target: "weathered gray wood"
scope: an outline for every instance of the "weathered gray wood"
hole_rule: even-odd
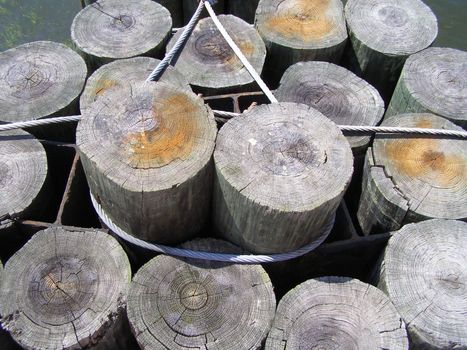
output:
[[[391,237],[375,275],[375,283],[387,294],[405,322],[410,336],[411,348],[416,349],[467,349],[467,275],[466,271],[467,261],[467,223],[453,220],[429,220],[419,223],[406,225]]]
[[[46,204],[41,202],[43,198],[48,169],[46,153],[41,143],[28,133],[21,130],[13,130],[0,133],[0,221],[10,218],[27,218],[39,208]]]
[[[85,113],[77,128],[77,142],[87,179],[93,194],[101,203],[104,210],[121,228],[138,237],[162,243],[174,243],[183,241],[197,233],[207,221],[210,204],[212,181],[212,155],[217,130],[213,114],[200,97],[189,91],[162,82],[150,83],[133,84],[129,94],[127,89],[111,91],[102,95]]]
[[[182,0],[184,23],[185,24],[187,24],[195,12],[197,8],[199,3],[198,0]],[[217,0],[213,8],[217,15],[218,14],[224,13],[225,7],[225,0]],[[209,15],[206,9],[204,9],[202,13],[201,18],[205,17],[209,17]]]
[[[464,140],[446,139],[404,135],[388,136],[377,134],[372,148],[368,149],[365,162],[361,197],[357,217],[364,233],[398,230],[403,224],[434,218],[457,219],[467,220],[467,148]],[[446,119],[430,114],[404,114],[387,118],[382,125],[391,126],[433,128],[456,130],[463,130]]]
[[[228,0],[227,7],[227,12],[237,17],[241,18],[247,22],[253,24],[257,7],[258,7],[259,0]]]
[[[131,83],[144,82],[148,76],[160,62],[160,60],[148,57],[135,57],[133,58],[118,60],[105,65],[96,70],[88,79],[84,90],[80,98],[80,109],[82,113],[100,96],[106,91],[125,88],[129,90]],[[185,76],[184,76],[170,65],[158,81],[166,82],[191,91],[189,84]]]
[[[343,6],[341,0],[261,0],[256,11],[255,24],[266,45],[268,52],[265,69],[271,78],[278,81],[286,69],[291,65],[300,61],[320,60],[339,63],[347,38],[347,32],[343,12]]]
[[[160,4],[170,11],[170,13],[172,18],[174,28],[175,27],[179,27],[183,25],[183,17],[182,0],[151,0]],[[89,5],[96,2],[96,0],[84,0],[85,5]]]
[[[273,325],[266,342],[265,350],[304,349],[397,349],[408,349],[408,341],[405,326],[394,306],[390,302],[385,294],[376,288],[358,280],[345,277],[322,277],[304,282],[286,294],[281,300],[278,306]]]
[[[356,72],[378,89],[385,100],[389,101],[405,61],[408,56],[426,48],[435,40],[438,30],[436,18],[428,6],[420,0],[349,0],[345,7],[345,14],[351,43],[349,52],[351,69]]]
[[[73,21],[71,28],[71,37],[77,49],[86,59],[90,67],[95,68],[117,59],[134,57],[141,55],[157,57],[163,55],[163,50],[171,32],[172,24],[170,13],[166,8],[151,0],[99,0],[80,11]]]
[[[331,63],[323,62],[299,62],[288,68],[281,79],[280,85],[275,94],[279,101],[302,103],[315,108],[338,125],[378,125],[384,113],[384,103],[377,90],[365,81],[346,69]],[[352,148],[354,155],[364,154],[369,144],[371,136],[360,135],[346,137]]]
[[[22,45],[0,53],[0,121],[7,122],[25,121],[54,116],[72,115],[78,112],[78,98],[84,85],[87,73],[85,64],[82,58],[74,51],[62,44],[46,41],[39,41]]]
[[[429,112],[442,116],[459,125],[467,129],[467,74],[467,52],[449,48],[429,48],[409,57],[405,64],[385,116],[386,117],[402,113]]]
[[[349,144],[337,126],[317,110],[301,104],[283,102],[273,104],[256,106],[242,116],[228,121],[219,132],[214,155],[216,174],[214,189],[213,220],[222,237],[256,253],[270,253],[291,251],[315,240],[321,236],[323,228],[335,212],[351,178],[353,158]]]
[[[260,349],[272,324],[276,303],[271,283],[267,274],[260,265],[238,265],[218,262],[189,259],[180,259],[162,255],[153,259],[141,268],[135,276],[131,285],[128,301],[128,315],[130,323],[141,349],[186,349],[190,348],[209,349],[236,349],[241,350]],[[182,244],[184,248],[202,251],[232,253],[241,253],[240,249],[226,242],[212,239],[201,239]]]
[[[15,343],[9,334],[9,333],[4,330],[0,323],[0,349],[5,350],[17,350],[21,349],[21,347]],[[0,287],[1,285],[2,278],[3,272],[3,266],[0,261]]]
[[[212,19],[207,18],[199,21],[175,64],[175,68],[185,75],[196,92],[200,92],[206,95],[220,94],[232,92],[242,92],[253,88],[257,86],[254,80],[217,29]],[[266,48],[261,38],[255,29],[247,23],[240,19],[231,15],[219,15],[219,20],[259,74],[262,70],[266,54]],[[182,33],[181,29],[173,37],[167,45],[167,52],[171,49]]]
[[[0,310],[2,326],[9,331],[13,338],[26,349],[80,349],[85,347],[95,349],[127,349],[131,339],[131,332],[123,332],[126,302],[131,276],[129,261],[123,250],[112,237],[102,231],[68,231],[60,227],[55,227],[36,233],[28,243],[7,262],[0,286]]]

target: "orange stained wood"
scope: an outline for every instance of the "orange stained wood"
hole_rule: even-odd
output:
[[[101,95],[109,89],[110,89],[120,84],[116,81],[111,79],[101,79],[97,82],[96,86],[97,85],[94,92],[96,97],[100,96]]]
[[[253,54],[255,49],[253,45],[249,42],[245,40],[235,39],[234,40],[234,41],[244,55],[248,58],[252,56]],[[227,60],[228,65],[233,65],[240,64],[242,67],[243,65],[240,60],[229,46],[229,50],[232,50],[232,54]]]
[[[438,140],[426,138],[410,138],[408,139],[400,139],[387,141],[385,148],[386,153],[388,157],[396,166],[400,172],[410,177],[420,179],[435,187],[449,187],[467,182],[466,175],[467,164],[466,159],[459,155],[453,154],[449,154],[449,150],[442,149]],[[430,121],[426,120],[421,120],[415,127],[428,128],[433,127]]]
[[[311,41],[323,38],[331,32],[334,27],[334,23],[327,13],[331,0],[285,0],[280,5],[278,11],[265,21],[265,25],[267,29],[278,33],[283,36],[296,38],[305,41]]]
[[[162,100],[156,97],[153,102],[152,117],[156,119],[158,125],[154,128],[143,132],[134,133],[128,136],[127,140],[127,144],[130,148],[130,159],[132,166],[143,169],[153,168],[166,166],[176,159],[184,159],[191,154],[196,142],[196,138],[200,131],[196,115],[200,113],[199,107],[186,95],[182,93],[178,93]]]

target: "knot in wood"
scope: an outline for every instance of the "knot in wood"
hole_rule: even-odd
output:
[[[202,34],[195,39],[194,46],[197,53],[202,59],[207,59],[212,61],[216,61],[220,63],[226,62],[231,59],[234,54],[232,50],[227,43],[220,34],[212,30]]]
[[[53,84],[52,82],[56,74],[56,70],[51,63],[35,60],[35,62],[23,61],[15,62],[7,71],[5,79],[11,90],[11,94],[19,99],[33,99],[44,94]]]

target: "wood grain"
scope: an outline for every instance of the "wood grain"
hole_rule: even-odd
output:
[[[175,243],[183,241],[200,231],[207,221],[210,205],[212,181],[212,156],[217,130],[212,111],[204,105],[203,100],[191,92],[162,82],[156,83],[132,83],[130,90],[117,90],[104,93],[85,113],[77,128],[77,142],[87,179],[93,194],[101,203],[103,209],[118,226],[137,237],[162,243]]]
[[[258,5],[255,17],[255,25],[259,33],[265,42],[268,51],[267,62],[267,73],[278,81],[286,69],[291,65],[298,62],[316,60],[339,63],[347,38],[347,32],[343,12],[343,6],[341,0],[261,0]]]
[[[385,116],[386,117],[402,113],[417,113],[426,112],[436,114],[446,118],[465,129],[467,128],[467,52],[449,48],[429,48],[409,57],[405,64]]]
[[[385,100],[389,101],[405,61],[409,55],[413,54],[430,46],[437,36],[438,31],[437,20],[431,9],[420,0],[348,0],[345,7],[345,16],[349,32],[352,53],[351,68],[379,90]]]
[[[136,57],[132,58],[119,60],[106,64],[95,71],[88,79],[84,90],[80,98],[80,110],[82,114],[99,96],[110,90],[123,89],[129,89],[132,83],[144,82],[149,75],[160,62],[160,60],[148,57]],[[158,81],[169,83],[184,89],[191,91],[187,78],[170,65]]]
[[[162,55],[164,47],[170,35],[172,24],[170,13],[166,8],[151,0],[99,0],[80,11],[74,19],[71,28],[71,37],[76,47],[86,58],[88,65],[94,69],[116,59],[128,58],[143,55],[156,57]]]
[[[346,69],[331,63],[323,62],[300,62],[288,67],[281,80],[280,85],[275,94],[279,101],[301,103],[305,104],[316,109],[337,124],[342,125],[378,125],[384,113],[384,103],[377,90],[365,81]],[[355,156],[364,154],[371,140],[371,136],[360,135],[347,137]]]
[[[44,199],[45,184],[48,171],[47,157],[44,148],[40,142],[27,132],[20,130],[14,130],[0,133],[0,216],[1,220],[11,218],[26,218],[37,211],[38,208],[45,206],[45,204],[40,202]]]
[[[304,282],[287,293],[281,300],[278,306],[273,325],[266,342],[265,350],[320,349],[401,349],[408,349],[408,340],[405,325],[395,308],[384,294],[376,288],[358,280],[345,277],[322,277]]]
[[[0,286],[0,310],[2,326],[9,331],[13,338],[26,349],[75,349],[87,347],[94,349],[127,349],[131,333],[123,331],[124,313],[131,274],[129,262],[123,250],[113,238],[101,231],[68,231],[60,227],[55,227],[36,233],[30,241],[7,262]]]
[[[128,315],[132,329],[142,349],[236,349],[240,350],[259,349],[266,337],[273,319],[276,302],[271,283],[267,274],[260,265],[241,265],[194,259],[180,259],[161,255],[151,260],[138,271],[133,280],[128,301]],[[240,249],[226,242],[212,239],[202,239],[184,243],[182,247],[194,250],[229,253],[241,253]]]
[[[247,91],[256,86],[253,79],[215,26],[214,22],[209,17],[199,21],[175,64],[175,68],[185,75],[195,91],[208,95]],[[237,45],[258,73],[262,71],[266,53],[266,48],[261,38],[254,28],[242,20],[231,15],[219,15],[219,20]],[[182,31],[178,31],[167,45],[167,52],[171,49],[180,36]]]
[[[22,45],[0,53],[0,122],[13,122],[26,121],[55,116],[72,115],[78,113],[78,98],[83,88],[87,73],[86,65],[81,57],[74,51],[62,44],[46,41],[38,41]]]
[[[387,294],[406,323],[411,342],[411,348],[418,349],[460,349],[467,348],[467,301],[465,297],[467,293],[467,275],[465,267],[467,266],[467,223],[453,220],[429,220],[423,222],[407,225],[393,234],[389,241],[375,275],[375,283]]]
[[[434,218],[456,219],[467,220],[467,213],[465,209],[467,205],[467,149],[463,140],[420,137],[414,136],[394,137],[377,134],[372,148],[368,149],[364,171],[363,187],[357,215],[360,224],[364,232],[383,232],[400,229],[403,224]],[[445,119],[431,114],[415,113],[397,115],[384,120],[382,125],[389,126],[432,128],[458,130],[462,129]]]
[[[335,212],[351,178],[353,158],[349,144],[335,124],[316,110],[301,104],[283,102],[255,107],[240,117],[232,119],[223,126],[218,135],[214,157],[216,172],[214,191],[213,220],[222,237],[256,253],[271,253],[290,251],[311,242],[321,235],[323,228]]]

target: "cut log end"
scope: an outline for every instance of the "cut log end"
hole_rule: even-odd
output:
[[[142,349],[151,349],[159,347],[174,349],[197,346],[201,348],[236,349],[259,349],[267,334],[273,319],[276,302],[269,277],[260,265],[238,265],[189,259],[178,259],[166,256],[160,256],[155,258],[141,268],[135,276],[130,291],[128,306],[128,315],[132,329]],[[228,253],[238,253],[240,249],[221,241],[211,239],[207,240],[196,240],[183,245],[184,248],[205,251],[214,251]]]
[[[318,48],[336,44],[341,42],[347,38],[345,26],[342,13],[342,4],[340,1],[328,0],[317,0],[313,1],[303,0],[288,0],[284,1],[274,0],[261,0],[257,9],[255,22],[258,29],[263,37],[267,38],[266,41],[274,41],[286,46],[292,46],[298,48]]]
[[[385,295],[376,288],[354,279],[339,277],[323,277],[304,282],[285,295],[279,303],[273,325],[266,342],[265,350],[294,349],[309,348],[324,349],[338,348],[345,344],[345,349],[370,349],[375,348],[400,349],[408,349],[408,341],[405,326],[396,310]]]
[[[218,136],[214,158],[217,176],[214,200],[214,219],[217,227],[224,236],[251,251],[260,252],[274,252],[291,250],[310,242],[322,233],[322,229],[328,222],[335,211],[350,180],[352,172],[352,154],[348,143],[336,125],[316,110],[301,104],[283,102],[277,104],[256,106],[241,117],[233,119],[224,125]]]
[[[143,82],[161,61],[159,60],[147,57],[136,57],[134,58],[118,60],[105,65],[96,70],[87,80],[86,86],[80,99],[80,107],[81,113],[85,112],[91,104],[106,92],[110,90],[123,89],[128,89],[129,94],[131,83]],[[172,67],[170,65],[158,81],[169,83],[184,89],[190,90],[188,82],[185,76]]]
[[[387,110],[386,117],[404,112],[429,112],[442,116],[467,129],[467,91],[465,87],[467,83],[467,53],[459,50],[448,48],[429,48],[408,58],[401,73],[401,77]]]
[[[382,262],[375,275],[378,280],[378,285],[389,297],[408,326],[408,330],[413,348],[439,349],[446,348],[462,348],[467,347],[467,300],[465,296],[467,292],[467,275],[464,270],[467,265],[467,226],[465,222],[450,220],[429,220],[419,223],[406,225],[391,237],[384,253]]]
[[[78,125],[77,142],[90,188],[95,197],[101,199],[103,209],[124,230],[141,238],[164,243],[180,243],[201,229],[207,219],[211,189],[212,154],[217,131],[212,111],[205,106],[202,99],[191,92],[162,82],[156,83],[131,83],[129,89],[110,91],[102,95],[87,111]]]
[[[448,139],[440,139],[412,136],[394,138],[381,135],[377,135],[372,148],[369,149],[365,166],[364,190],[359,205],[358,218],[363,230],[369,232],[378,226],[381,231],[398,229],[405,223],[424,220],[428,218],[466,219],[467,195],[465,189],[467,185],[467,174],[465,170],[467,165],[467,153],[462,140]],[[443,118],[430,114],[401,114],[387,119],[383,122],[383,126],[414,127],[457,130],[462,129]]]
[[[288,68],[281,80],[280,85],[275,94],[280,101],[302,103],[315,108],[337,124],[344,125],[375,125],[379,123],[384,113],[384,103],[377,90],[366,82],[347,70],[331,63],[321,62],[299,62]],[[370,141],[370,136],[348,136],[347,138],[355,155],[364,154]]]
[[[364,45],[371,49],[384,54],[391,55],[407,56],[417,52],[431,45],[438,33],[437,20],[431,9],[420,0],[399,0],[395,1],[389,0],[349,0],[346,5],[345,10],[346,17],[350,32]]]
[[[71,36],[76,47],[88,57],[91,66],[96,67],[115,59],[127,58],[142,55],[154,56],[161,54],[172,27],[170,12],[164,7],[154,1],[146,0],[100,0],[87,6],[76,15],[71,28]]]
[[[217,29],[212,19],[208,18],[199,21],[175,65],[178,70],[186,76],[193,87],[204,94],[217,94],[231,92],[239,92],[250,89],[254,80]],[[258,73],[262,71],[266,53],[266,48],[261,38],[254,28],[242,20],[231,15],[219,15],[219,20],[229,33],[233,40]],[[167,52],[171,49],[180,36],[182,31],[174,35],[167,47]]]
[[[0,310],[2,324],[19,344],[28,348],[41,349],[86,347],[102,342],[115,345],[117,341],[111,337],[111,330],[123,321],[127,293],[131,277],[129,262],[123,250],[116,241],[104,232],[94,231],[68,231],[58,227],[38,232],[28,243],[9,260],[5,267],[0,293]],[[122,338],[131,336],[128,334],[118,334]],[[108,254],[102,255],[103,249]]]
[[[0,107],[1,113],[0,120],[7,122],[25,121],[59,115],[69,115],[77,112],[77,99],[84,85],[87,73],[86,65],[81,57],[67,46],[57,43],[45,41],[38,41],[19,46],[0,53],[0,86]]]
[[[47,163],[47,157],[44,149],[40,142],[27,132],[20,130],[2,132],[0,136],[0,189],[2,193],[0,204],[0,217],[7,217],[14,218],[23,217],[33,213],[36,208],[44,204],[39,203],[41,190],[44,186],[46,180],[48,168]]]

